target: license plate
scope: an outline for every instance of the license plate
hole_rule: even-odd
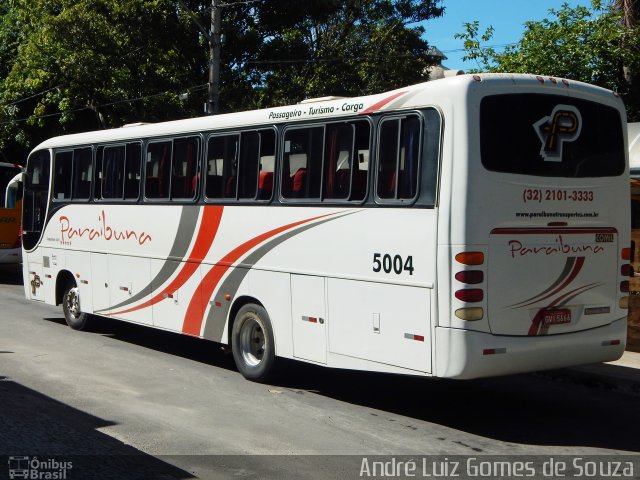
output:
[[[566,324],[571,323],[571,311],[568,309],[556,309],[552,310],[547,310],[543,312],[543,325],[547,326],[556,325]]]

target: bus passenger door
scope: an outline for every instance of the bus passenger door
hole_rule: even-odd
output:
[[[327,357],[325,290],[325,277],[298,275],[291,275],[291,282],[293,349],[294,357],[325,364]]]

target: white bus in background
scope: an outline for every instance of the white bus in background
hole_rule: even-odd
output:
[[[0,264],[15,263],[20,263],[22,250],[21,245],[21,241],[22,179],[23,168],[19,165],[10,163],[0,162]]]
[[[640,256],[638,253],[638,247],[640,247],[640,122],[627,123],[628,143],[630,171],[631,207],[632,264],[635,274],[631,280],[630,287],[631,293],[640,292],[640,277],[637,272],[640,272]]]
[[[238,369],[247,378],[266,382],[279,356],[331,367],[440,377],[469,378],[538,370],[617,359],[625,349],[630,245],[627,159],[624,106],[615,93],[577,82],[529,75],[486,74],[457,76],[367,97],[334,99],[269,109],[57,137],[40,144],[29,156],[26,173],[23,234],[25,294],[29,299],[62,306],[68,325],[81,330],[93,314],[231,344]]]

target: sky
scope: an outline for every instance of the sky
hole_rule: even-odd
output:
[[[457,69],[466,70],[479,67],[473,62],[463,62],[463,40],[454,38],[454,33],[460,33],[464,31],[463,23],[479,20],[481,35],[489,25],[495,28],[493,37],[488,45],[503,45],[517,42],[521,38],[524,31],[524,23],[529,20],[536,21],[551,17],[548,12],[550,8],[559,9],[565,1],[571,6],[590,6],[592,0],[442,0],[440,5],[445,7],[445,11],[442,17],[429,20],[423,24],[426,30],[424,37],[430,45],[438,48],[447,56],[447,60],[443,61],[443,65],[451,69]]]

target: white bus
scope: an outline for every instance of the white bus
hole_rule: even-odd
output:
[[[15,263],[20,263],[22,250],[21,245],[21,237],[22,183],[21,184],[23,168],[19,165],[5,162],[0,162],[0,264]]]
[[[238,370],[249,379],[266,382],[279,356],[330,367],[466,379],[619,359],[625,347],[630,246],[629,177],[623,104],[614,92],[568,80],[526,75],[484,74],[448,78],[367,97],[328,99],[284,107],[63,136],[45,141],[30,153],[26,173],[23,235],[25,294],[30,299],[62,306],[68,325],[82,330],[92,314],[123,320],[231,345]]]

